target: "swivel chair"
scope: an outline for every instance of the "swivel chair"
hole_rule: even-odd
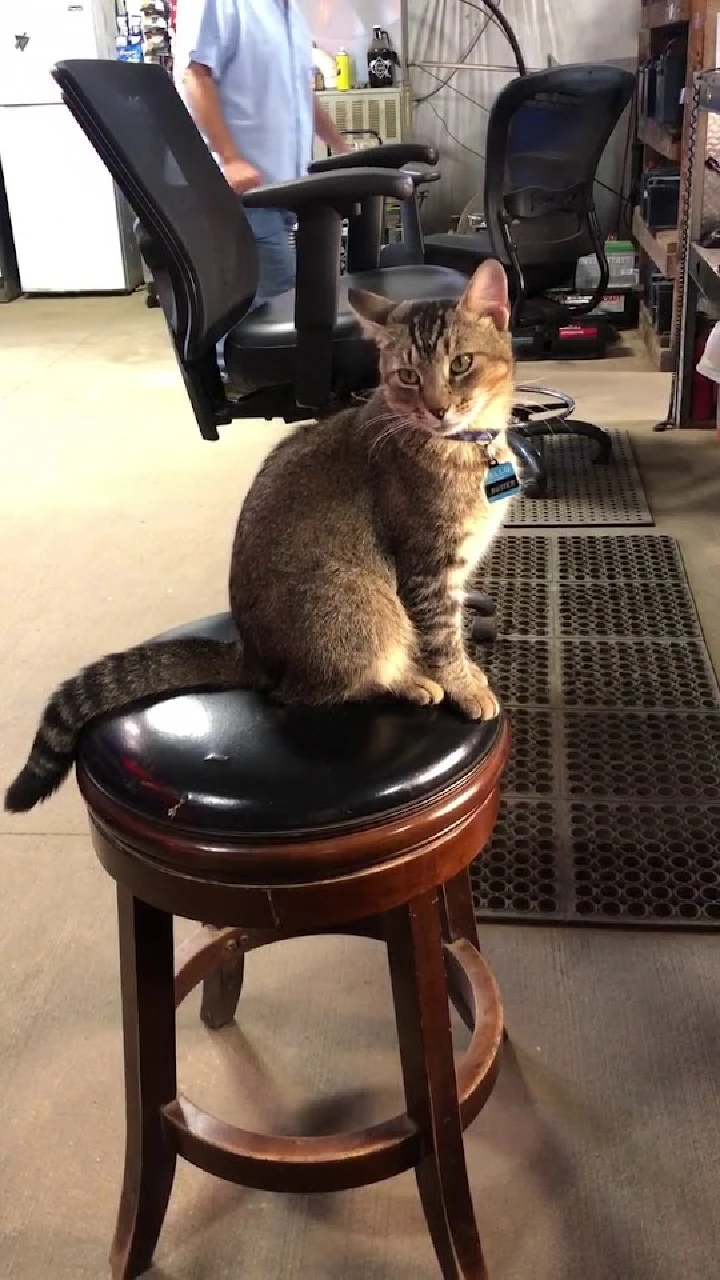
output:
[[[455,298],[464,292],[466,277],[450,268],[411,264],[385,270],[379,269],[380,237],[376,227],[377,204],[387,197],[402,201],[412,198],[413,178],[398,167],[406,162],[434,163],[436,150],[414,143],[384,149],[383,166],[319,174],[255,189],[243,197],[246,207],[282,207],[297,214],[297,288],[251,310],[258,274],[255,242],[240,201],[227,184],[165,70],[157,66],[97,60],[73,60],[60,62],[52,72],[65,102],[126,197],[142,227],[141,243],[201,434],[207,440],[218,440],[220,427],[237,418],[278,418],[294,421],[325,414],[373,388],[378,378],[375,346],[366,340],[346,298],[349,286],[365,288],[396,301]],[[344,218],[350,219],[350,275],[339,277],[341,229]]]

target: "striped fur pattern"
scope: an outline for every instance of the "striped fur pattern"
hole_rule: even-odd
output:
[[[24,812],[48,797],[61,785],[73,765],[79,735],[85,726],[102,715],[181,691],[232,687],[242,682],[242,661],[239,646],[191,638],[143,645],[109,655],[88,666],[59,686],[46,705],[25,766],[6,792],[5,809],[11,812]]]
[[[234,645],[193,638],[150,643],[100,659],[60,686],[46,706],[27,763],[6,793],[5,807],[12,812],[26,811],[53,793],[70,771],[82,730],[98,718],[187,691],[244,687],[258,690],[286,705],[327,705],[389,692],[425,706],[451,699],[468,718],[492,718],[499,708],[483,671],[470,660],[462,641],[463,585],[496,534],[511,499],[489,505],[483,485],[491,461],[509,458],[505,436],[512,395],[512,366],[506,279],[500,264],[490,262],[479,268],[459,303],[394,304],[369,293],[351,291],[350,302],[380,350],[380,386],[367,404],[295,430],[275,447],[259,471],[240,510],[229,575],[230,604],[240,641]],[[474,444],[455,437],[470,430],[497,431],[493,444]]]
[[[366,406],[296,432],[275,450],[257,476],[240,515],[230,574],[231,607],[243,641],[245,656],[264,686],[283,702],[325,704],[390,692],[425,706],[449,698],[470,718],[493,717],[499,709],[484,672],[469,659],[463,643],[462,608],[464,584],[496,533],[512,499],[488,504],[483,486],[491,461],[510,459],[505,435],[512,401],[512,361],[506,276],[499,263],[489,262],[479,268],[459,303],[406,303],[398,306],[381,297],[351,290],[349,300],[380,350],[380,387]],[[478,445],[455,437],[472,430],[498,432],[493,444]]]

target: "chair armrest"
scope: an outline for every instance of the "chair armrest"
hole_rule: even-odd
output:
[[[414,188],[411,176],[396,169],[356,167],[351,170],[313,175],[285,183],[273,184],[247,192],[242,201],[247,208],[284,208],[297,215],[295,313],[296,344],[294,388],[297,404],[312,415],[326,410],[332,395],[333,334],[337,315],[339,289],[341,231],[343,219],[356,220],[367,203],[382,206],[385,197],[405,202],[413,198]]]
[[[441,179],[441,174],[439,170],[418,170],[405,168],[403,172],[409,175],[412,179],[415,188],[434,183]]]
[[[386,144],[332,156],[313,162],[309,169],[309,173],[333,172],[367,166],[378,168],[400,169],[405,165],[410,163],[437,164],[439,157],[438,149],[434,146],[411,142]]]
[[[364,165],[347,170],[314,174],[287,182],[276,183],[253,189],[244,194],[243,201],[246,208],[283,208],[299,215],[314,206],[326,206],[345,216],[369,197],[383,197],[404,201],[411,197],[414,191],[412,176],[396,169],[370,167]]]
[[[402,165],[422,163],[430,165],[438,163],[438,152],[435,147],[417,143],[399,143],[367,148],[320,160],[310,166],[310,173],[348,172],[359,171],[361,166],[386,167],[403,173],[411,179],[414,193],[422,186],[438,181],[441,175],[438,170],[401,169]],[[378,268],[382,233],[382,209],[378,200],[366,198],[359,217],[351,219],[348,249],[348,269],[351,273]],[[424,245],[416,195],[401,205],[401,219],[403,239],[407,249],[408,261],[419,264],[423,261]]]

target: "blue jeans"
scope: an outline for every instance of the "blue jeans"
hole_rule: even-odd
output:
[[[295,249],[289,238],[295,222],[294,216],[287,211],[276,209],[245,209],[244,211],[255,237],[259,262],[259,278],[253,309],[261,305],[270,299],[295,287],[296,267]]]
[[[279,294],[295,289],[296,261],[294,245],[290,243],[289,235],[295,224],[295,217],[287,211],[276,209],[243,209],[254,235],[258,254],[259,277],[256,293],[250,312]],[[224,355],[225,338],[217,343],[216,350],[220,372],[225,370]]]

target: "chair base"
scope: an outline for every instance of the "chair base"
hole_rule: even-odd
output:
[[[425,1215],[444,1280],[487,1280],[466,1171],[462,1134],[488,1100],[496,1078],[504,1035],[501,1001],[492,974],[479,949],[467,870],[447,885],[392,910],[335,930],[384,941],[387,948],[408,1111],[363,1131],[321,1137],[289,1138],[246,1132],[213,1117],[176,1092],[174,1010],[198,984],[203,983],[202,1019],[217,1028],[233,1020],[241,993],[246,953],[296,933],[275,930],[204,927],[178,950],[173,971],[172,917],[138,899],[118,884],[127,1103],[127,1139],[125,1173],[111,1262],[112,1280],[134,1280],[149,1269],[170,1196],[178,1156],[216,1176],[241,1185],[284,1192],[333,1191],[366,1185],[414,1168]],[[449,1000],[471,1030],[471,1042],[456,1070],[451,1043]]]
[[[472,590],[465,592],[464,607],[475,615],[471,625],[471,635],[473,640],[481,642],[495,640],[497,628],[496,612],[497,608],[495,601],[490,597],[479,591]]]
[[[592,440],[597,446],[593,460],[595,464],[606,465],[610,462],[612,455],[612,436],[608,430],[592,423],[573,418],[568,418],[555,421],[535,422],[514,429],[514,433],[524,436],[524,447],[534,454],[534,472],[526,482],[523,488],[524,496],[533,499],[541,499],[547,495],[548,478],[541,441],[548,436],[569,435],[573,434]],[[539,449],[535,444],[536,441],[540,443]]]
[[[612,454],[612,438],[610,433],[602,427],[572,417],[575,407],[575,401],[563,391],[532,384],[520,384],[515,388],[518,395],[526,398],[514,403],[509,437],[512,446],[525,465],[523,493],[528,498],[541,498],[546,495],[548,481],[542,442],[545,437],[574,434],[590,439],[597,445],[594,461],[600,464],[608,464]]]

